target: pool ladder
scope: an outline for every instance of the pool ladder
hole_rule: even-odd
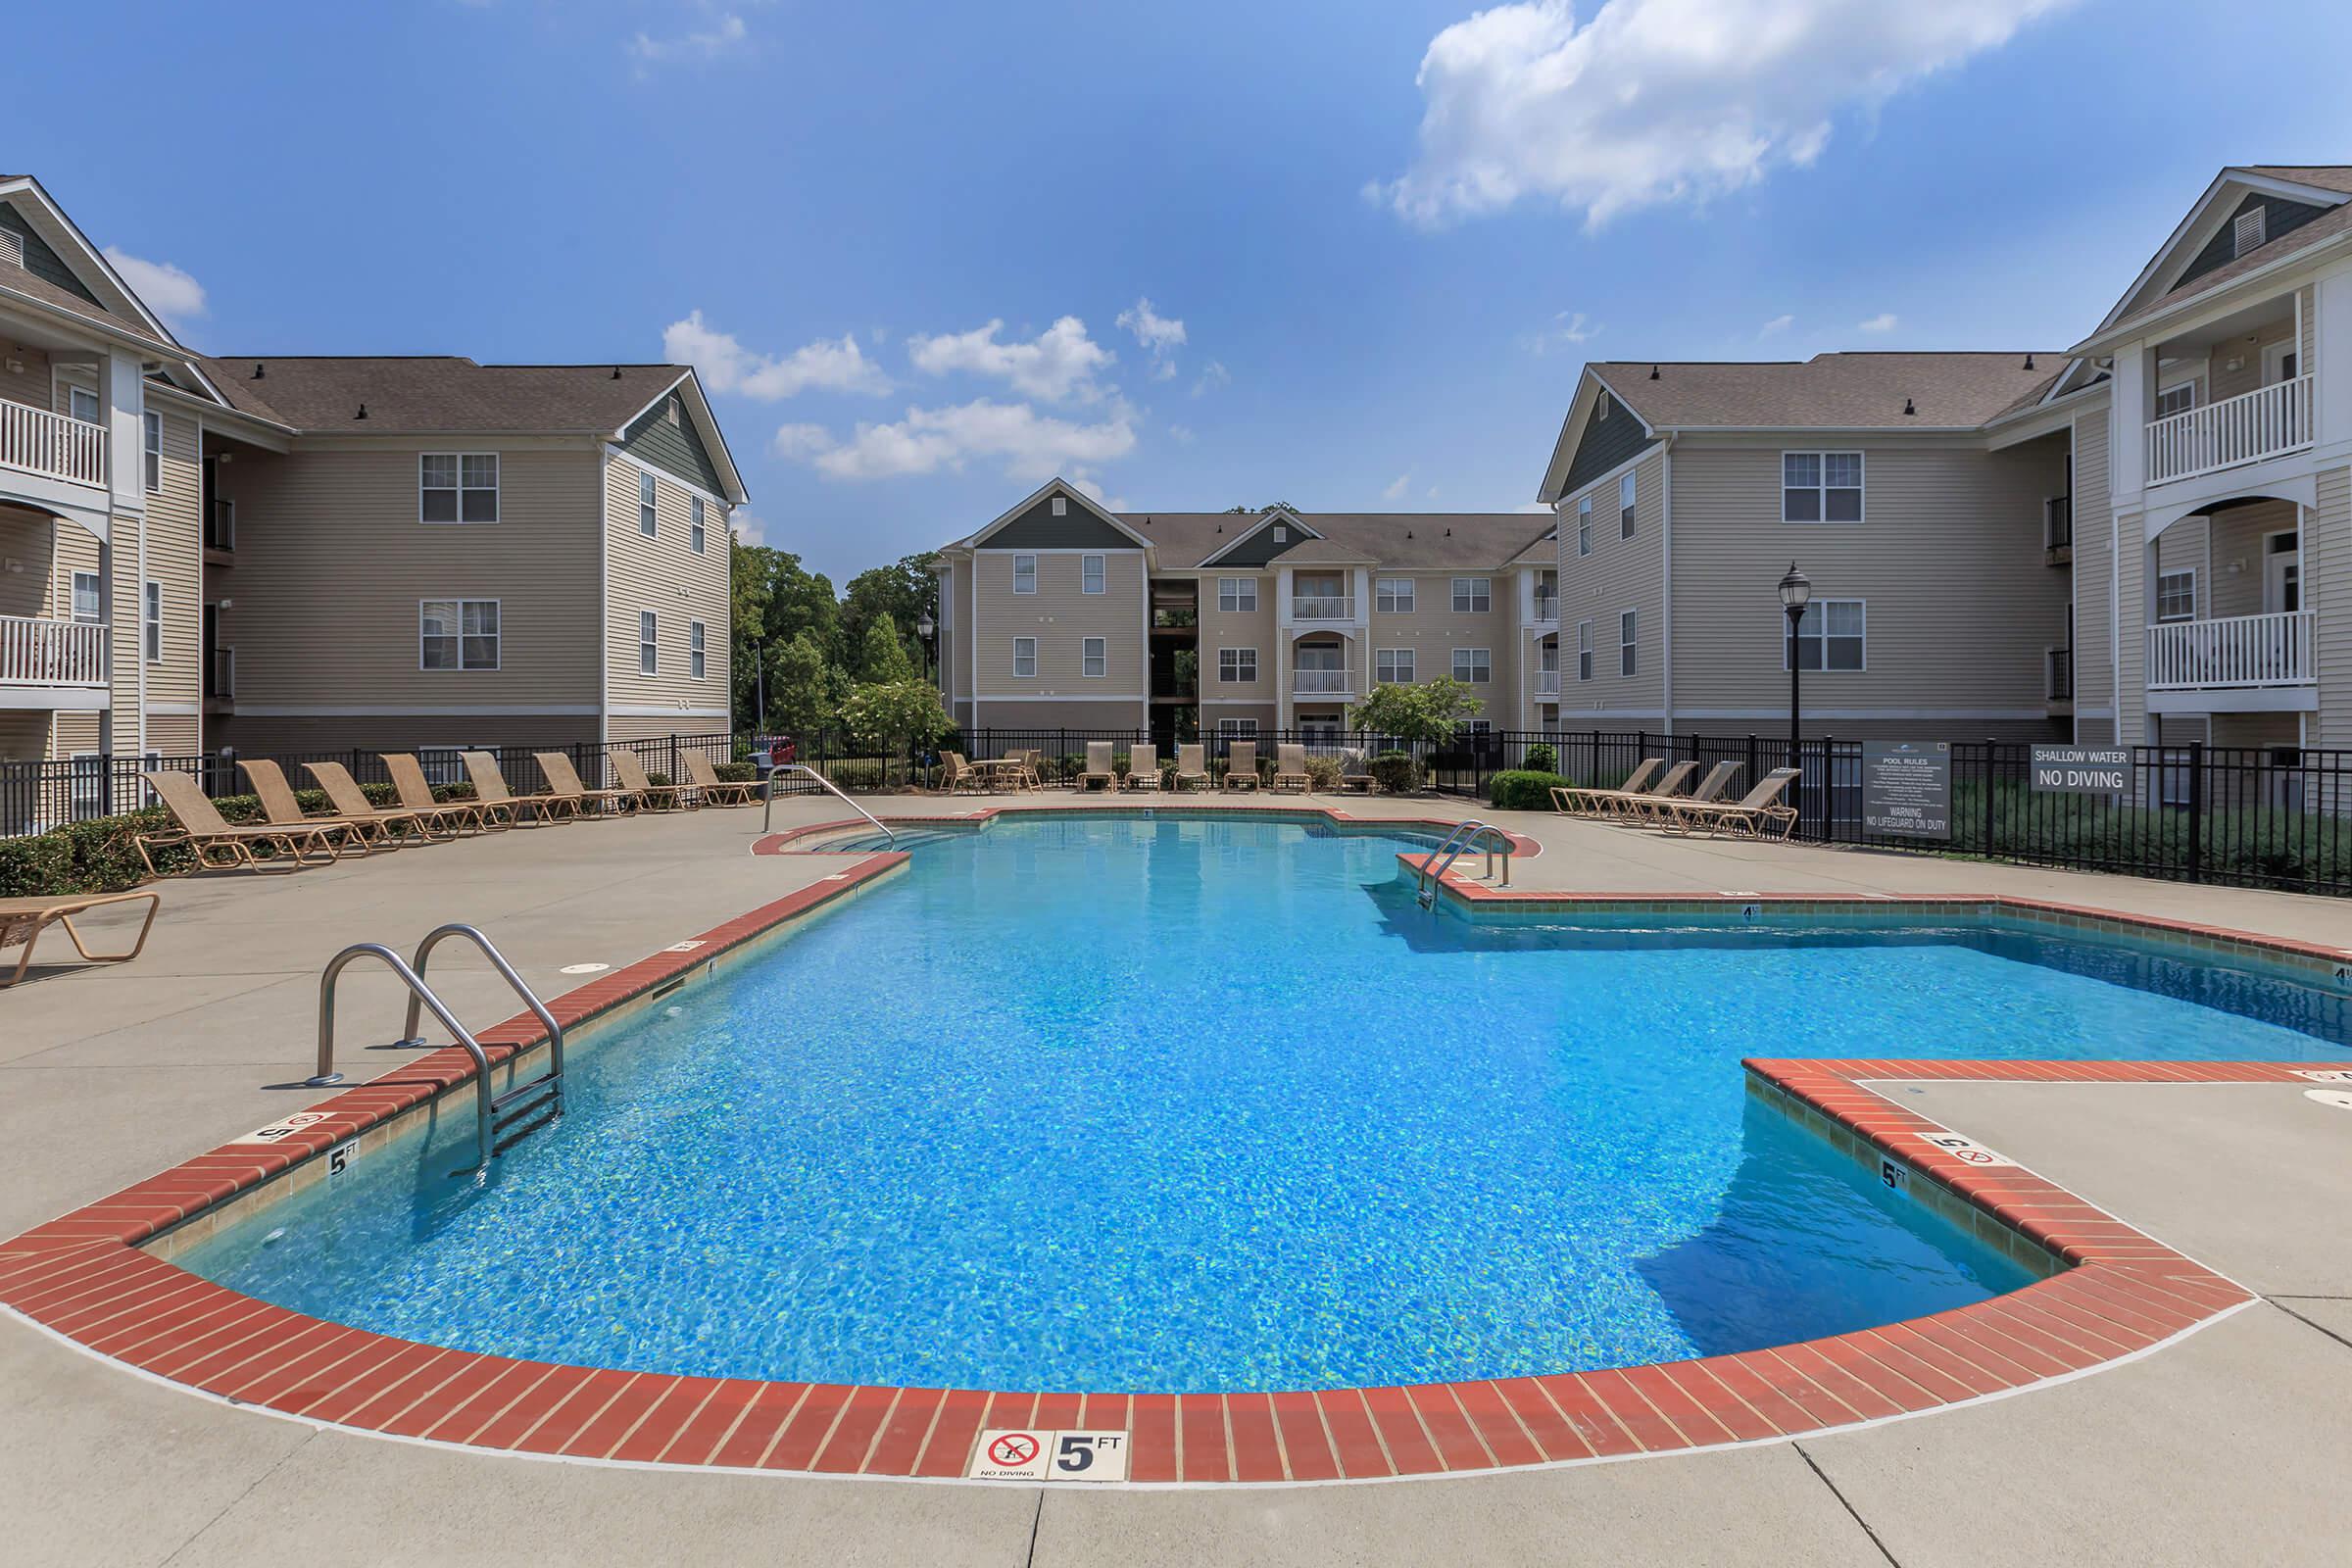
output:
[[[1510,837],[1500,829],[1474,818],[1458,823],[1443,842],[1427,856],[1416,873],[1417,903],[1425,909],[1434,907],[1438,888],[1444,876],[1463,853],[1473,851],[1480,839],[1484,838],[1488,876],[1495,876],[1497,854],[1500,858],[1499,886],[1509,886]]]
[[[344,1079],[332,1062],[336,984],[344,968],[364,957],[379,959],[403,982],[409,993],[404,1032],[396,1047],[420,1050],[426,1043],[420,1031],[422,1009],[427,1007],[472,1059],[477,1072],[475,1180],[485,1180],[491,1159],[523,1137],[563,1116],[564,1041],[562,1027],[536,994],[478,927],[451,922],[428,933],[410,961],[380,943],[358,943],[344,949],[327,964],[321,976],[316,1074],[307,1081],[309,1087],[329,1087]],[[549,1054],[546,1073],[494,1095],[487,1052],[422,978],[433,949],[450,937],[464,938],[478,949],[526,1004],[545,1029]]]

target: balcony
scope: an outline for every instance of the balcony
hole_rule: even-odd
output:
[[[2045,563],[2052,566],[2070,564],[2072,559],[2072,518],[2071,496],[2050,497],[2045,503]]]
[[[203,670],[203,698],[208,703],[225,705],[233,703],[235,688],[235,652],[233,647],[214,647],[208,649]]]
[[[1540,697],[1558,697],[1561,687],[1560,672],[1556,669],[1545,669],[1537,671],[1535,682],[1535,694]]]
[[[2145,426],[2147,482],[2153,484],[2193,477],[2307,448],[2313,441],[2313,377],[2305,373],[2253,391],[2151,421]]]
[[[1293,691],[1296,696],[1347,696],[1352,692],[1351,672],[1344,668],[1299,667],[1294,671]]]
[[[2047,654],[2046,682],[2046,701],[2050,704],[2071,704],[2074,698],[2072,649],[2050,649]]]
[[[0,467],[88,486],[104,486],[107,482],[107,432],[104,426],[24,404],[0,400]]]
[[[65,621],[38,617],[0,616],[0,694],[11,688],[49,688],[72,687],[103,690],[107,684],[107,627],[101,623]]]
[[[1559,596],[1557,591],[1538,588],[1534,596],[1534,623],[1539,624],[1556,624],[1559,617]]]
[[[1352,597],[1346,595],[1296,594],[1292,602],[1294,622],[1347,622],[1354,619]]]
[[[230,556],[235,551],[235,504],[233,499],[214,499],[204,509],[203,548],[209,553]]]
[[[2154,710],[2291,710],[2316,707],[2316,613],[2310,610],[2161,623],[2147,628],[2147,686]],[[2193,704],[2158,702],[2158,693],[2196,693]]]

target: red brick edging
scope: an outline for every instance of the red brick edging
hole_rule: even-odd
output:
[[[722,1379],[560,1365],[420,1345],[289,1311],[212,1284],[139,1246],[259,1185],[321,1168],[320,1154],[470,1078],[465,1054],[445,1049],[322,1102],[324,1118],[267,1149],[231,1145],[0,1244],[0,1303],[84,1348],[192,1389],[301,1419],[487,1450],[638,1463],[910,1478],[961,1477],[983,1429],[1115,1430],[1128,1434],[1131,1481],[1147,1484],[1350,1481],[1563,1463],[1767,1441],[1962,1404],[2116,1363],[2214,1320],[2253,1299],[2243,1289],[2048,1182],[1889,1102],[1864,1079],[2298,1083],[2295,1068],[2272,1062],[1747,1061],[1754,1091],[1891,1167],[1888,1179],[2044,1253],[2060,1271],[2019,1291],[1931,1316],[1789,1346],[1652,1366],[1411,1387],[1223,1395],[1011,1393]],[[550,1006],[565,1027],[601,1016],[905,862],[896,855],[864,856],[838,874],[557,999]],[[525,1013],[481,1036],[499,1065],[535,1045],[537,1026]],[[1977,899],[1919,903],[1979,908]]]
[[[1126,815],[1183,810],[1274,816],[1321,816],[1334,825],[1374,833],[1385,827],[1448,831],[1460,825],[1454,818],[1361,816],[1335,808],[1271,797],[1238,801],[1171,794],[1154,800],[1105,795],[1098,802],[1092,797],[1077,797],[1088,804],[1071,806],[993,805],[958,813],[926,812],[914,815],[887,815],[881,819],[895,827],[978,827],[1008,816]],[[751,846],[754,855],[799,853],[789,847],[802,840],[871,827],[864,819],[854,818],[808,824],[764,835]],[[1495,826],[1509,840],[1512,856],[1526,859],[1543,854],[1541,841]]]

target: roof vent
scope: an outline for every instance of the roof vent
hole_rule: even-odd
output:
[[[1906,397],[1903,413],[1907,416],[1917,415],[1912,398]]]
[[[616,366],[612,369],[611,375],[611,379],[617,380],[622,379],[622,373],[620,368]]]
[[[2262,245],[2267,237],[2267,207],[2258,206],[2237,216],[2232,222],[2232,256],[2243,256]]]
[[[2034,353],[2030,352],[2025,357],[2023,368],[2030,371],[2035,369],[2035,362]]]
[[[1413,532],[1408,528],[1405,538],[1409,540],[1414,537]]]
[[[364,420],[368,417],[367,408],[364,401],[359,407],[354,418],[360,420]]]
[[[253,368],[252,379],[258,380],[266,378],[266,366],[258,361]]]
[[[24,239],[13,230],[0,229],[0,262],[21,269],[25,268]]]
[[[1449,526],[1445,529],[1445,537],[1452,537],[1453,530]]]
[[[1647,379],[1655,381],[1660,379],[1659,368],[1654,363]]]

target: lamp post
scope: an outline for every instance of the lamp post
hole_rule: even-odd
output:
[[[937,628],[935,620],[927,610],[919,615],[915,628],[925,653],[924,674],[927,680],[933,678],[936,657],[934,638]]]
[[[1777,587],[1788,620],[1787,658],[1790,678],[1788,766],[1801,768],[1800,699],[1800,646],[1798,630],[1810,597],[1810,581],[1793,562]]]

